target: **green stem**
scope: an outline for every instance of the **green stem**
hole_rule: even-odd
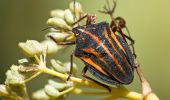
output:
[[[69,80],[74,82],[76,84],[83,85],[81,86],[93,87],[97,88],[104,89],[106,90],[107,89],[99,85],[94,82],[85,80],[78,78],[74,77],[70,77],[70,79]],[[67,74],[60,73],[50,69],[46,67],[41,68],[43,67],[39,67],[40,70],[44,73],[45,73],[55,76],[59,77],[64,80],[67,80],[68,76]]]
[[[99,96],[104,95],[108,95],[108,92],[104,92],[98,91],[97,92],[95,91],[91,92],[93,91],[85,91],[79,88],[75,88],[73,92],[73,93],[77,94],[90,95],[101,95]]]
[[[41,72],[37,72],[37,73],[30,77],[24,80],[25,83],[29,82],[31,80],[41,74]]]
[[[134,100],[142,100],[142,95],[138,93],[131,91],[129,91],[125,96],[126,98],[130,98]]]
[[[115,97],[121,97],[128,98],[134,100],[142,100],[142,98],[141,94],[137,93],[138,92],[133,92],[128,90],[124,87],[122,87],[118,86],[117,88],[113,87],[111,89],[112,92],[110,93],[106,93],[108,94]],[[82,85],[80,86],[93,87],[100,89],[104,89],[106,90],[105,88],[93,82],[85,80],[75,77],[71,77],[70,80],[71,81],[72,81],[77,84],[80,84],[76,86]],[[41,67],[39,68],[41,72],[49,74],[55,76],[59,77],[64,80],[67,80],[68,75],[67,74],[63,74],[50,69],[46,67]],[[77,93],[81,94],[81,93],[84,94],[88,93],[91,94],[96,94],[92,92],[91,93],[86,91],[86,92],[84,91],[80,91],[78,92]],[[75,94],[76,92],[74,90]],[[105,92],[100,92],[103,93]],[[100,93],[95,93],[98,94]]]
[[[68,93],[74,90],[74,87],[71,87],[61,92],[60,93],[58,96],[58,97]]]

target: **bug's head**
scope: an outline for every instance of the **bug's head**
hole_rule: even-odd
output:
[[[124,18],[120,17],[116,17],[115,19],[117,26],[121,28],[125,28],[126,26],[126,22]]]

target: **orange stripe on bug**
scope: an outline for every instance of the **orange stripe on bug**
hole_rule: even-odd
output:
[[[100,72],[107,76],[109,76],[103,69],[89,58],[80,57],[80,59],[81,59],[87,63],[89,64]]]
[[[108,55],[108,57],[109,55],[112,59],[116,64],[116,65],[118,68],[123,74],[124,75],[126,75],[126,73],[121,66],[115,57],[113,56],[105,45],[103,45],[99,38],[89,32],[85,31],[81,29],[79,30],[87,34],[91,37],[92,37],[92,38],[99,46],[100,44],[102,48],[103,46],[103,48],[106,52]]]

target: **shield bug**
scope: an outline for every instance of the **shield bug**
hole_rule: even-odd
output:
[[[68,79],[71,77],[72,73],[73,55],[74,55],[82,60],[85,64],[85,66],[82,72],[82,76],[99,84],[105,87],[110,90],[108,84],[110,85],[125,84],[129,84],[133,81],[134,75],[134,65],[135,67],[134,57],[128,44],[125,38],[128,38],[123,33],[120,26],[117,26],[117,28],[112,28],[116,25],[116,21],[115,24],[111,24],[111,26],[106,22],[95,23],[95,16],[91,15],[86,15],[78,20],[76,23],[80,22],[82,19],[87,18],[86,25],[80,26],[79,24],[78,26],[73,28],[72,31],[76,38],[75,42],[60,42],[58,43],[56,40],[56,44],[65,45],[75,44],[75,49],[73,53],[71,55],[71,65],[70,74],[68,78]],[[91,74],[102,82],[97,81],[94,79],[86,75],[87,70],[91,73]],[[49,37],[55,41],[55,39],[51,36],[49,36]],[[114,33],[118,31],[118,34]],[[112,22],[113,23],[114,19]]]

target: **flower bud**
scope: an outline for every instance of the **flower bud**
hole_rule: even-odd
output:
[[[79,13],[83,12],[81,4],[78,2],[76,0],[74,5],[74,1],[70,3],[69,6],[70,10],[73,12]]]
[[[19,59],[18,62],[20,64],[24,64],[22,65],[27,64],[29,63],[29,60],[25,58],[21,59]]]
[[[28,40],[25,42],[20,42],[18,45],[22,50],[24,54],[25,54],[30,57],[33,57],[35,55],[39,55],[43,53],[43,47],[42,46],[38,41],[34,40]]]
[[[49,85],[53,86],[54,88],[60,91],[61,91],[67,87],[67,84],[65,83],[57,82],[53,80],[48,80]]]
[[[41,44],[43,47],[45,51],[47,48],[47,54],[51,54],[56,53],[63,47],[58,45],[53,41],[51,40],[45,40],[41,42]]]
[[[69,25],[73,24],[74,22],[74,16],[70,10],[68,9],[67,8],[64,12],[64,18]]]
[[[64,68],[62,63],[60,61],[56,61],[53,59],[52,58],[51,63],[53,68],[57,71],[62,73],[66,73],[66,69]]]
[[[18,72],[19,66],[13,65],[11,66],[11,70],[8,70],[6,73],[7,78],[6,79],[5,84],[11,84],[20,85],[24,84],[24,79],[25,77]]]
[[[65,69],[66,67],[66,72],[68,72],[69,74],[70,70],[70,65],[71,63],[70,62],[66,62],[65,64],[64,62]],[[74,62],[73,64],[73,71],[74,73],[78,71],[77,66]]]
[[[25,76],[23,76],[23,75],[18,72],[20,71],[18,71],[20,67],[15,65],[12,65],[10,69],[10,71],[9,69],[6,73],[7,79],[6,77],[5,83],[8,87],[11,93],[12,92],[14,96],[15,94],[15,98],[17,95],[17,97],[22,99],[25,100],[29,99],[27,97],[25,82],[24,83]]]
[[[75,2],[75,3],[74,5],[74,1],[69,4],[69,9],[74,13],[72,14],[76,14],[75,15],[78,20],[80,18],[80,14],[83,12],[81,4],[79,2]]]
[[[55,9],[56,10],[52,10],[50,13],[51,16],[54,17],[58,17],[64,19],[64,11],[60,9]]]
[[[39,90],[33,93],[32,97],[37,100],[49,100],[49,96],[45,93],[44,89],[40,89],[42,90]]]
[[[54,38],[57,42],[63,42],[65,39],[66,41],[66,39],[70,34],[59,32],[51,32],[47,34],[48,38],[50,36]]]
[[[159,99],[153,92],[149,94],[145,97],[144,96],[144,100],[159,100]]]
[[[9,93],[5,85],[1,84],[0,85],[0,97],[5,97],[9,96]]]
[[[73,85],[73,81],[67,81],[66,85],[67,83],[67,87],[72,87]]]
[[[46,94],[51,97],[56,98],[58,97],[60,93],[59,92],[59,91],[52,86],[50,85],[45,85],[45,88],[44,89]]]
[[[55,28],[66,29],[67,30],[71,30],[71,28],[63,19],[55,17],[56,18],[49,18],[47,22],[47,24]]]
[[[65,39],[65,41],[74,42],[75,42],[75,35],[74,34],[70,34],[70,36]]]

